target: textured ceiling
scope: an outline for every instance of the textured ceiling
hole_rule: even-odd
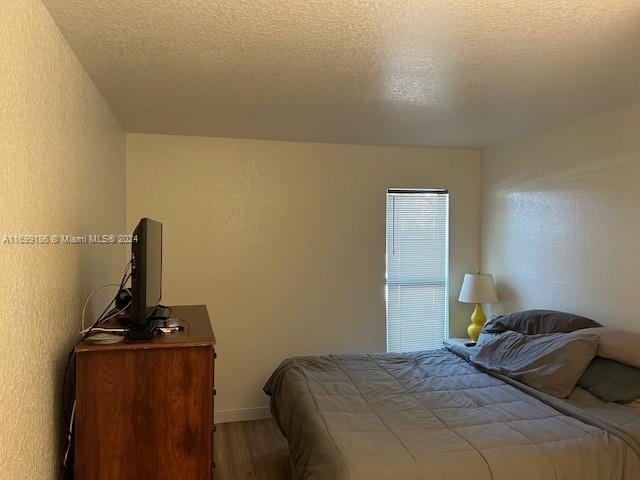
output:
[[[485,146],[525,132],[640,100],[640,2],[636,0],[289,0],[43,0],[86,69],[127,131],[349,143],[440,146]]]

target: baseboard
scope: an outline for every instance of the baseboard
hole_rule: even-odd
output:
[[[245,421],[263,419],[271,417],[270,407],[257,407],[255,408],[249,408],[225,410],[218,410],[214,412],[215,423],[224,423]]]

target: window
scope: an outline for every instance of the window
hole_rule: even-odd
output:
[[[387,309],[387,352],[400,352],[439,348],[446,337],[448,322],[448,192],[444,190],[409,190],[389,189],[387,195],[387,264],[386,287]]]

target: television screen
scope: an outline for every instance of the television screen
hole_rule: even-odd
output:
[[[132,250],[132,271],[131,306],[130,315],[132,323],[145,324],[161,301],[162,285],[162,223],[148,218],[141,219],[133,233]]]

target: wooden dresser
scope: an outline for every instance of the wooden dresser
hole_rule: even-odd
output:
[[[75,477],[79,480],[213,479],[213,420],[215,341],[206,306],[172,306],[171,318],[183,319],[187,327],[183,331],[157,337],[148,341],[102,345],[81,343],[76,346],[76,402]]]

